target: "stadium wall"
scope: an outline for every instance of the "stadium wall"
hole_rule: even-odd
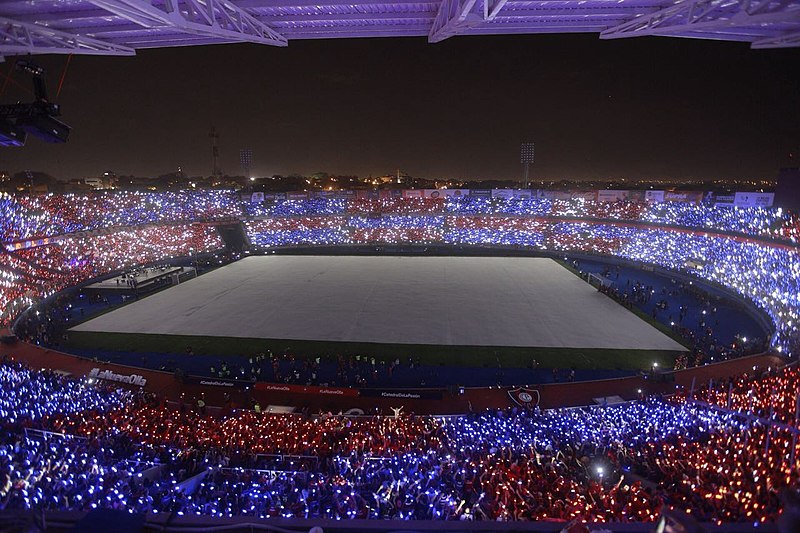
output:
[[[386,414],[393,407],[403,406],[405,413],[430,414],[458,414],[474,411],[508,408],[514,405],[509,395],[510,387],[463,388],[463,393],[459,387],[427,389],[363,389],[276,384],[261,382],[255,383],[195,377],[183,378],[175,373],[100,362],[22,342],[0,345],[0,356],[23,362],[34,368],[48,368],[72,375],[104,379],[124,387],[139,388],[158,394],[172,401],[203,397],[209,405],[223,406],[226,393],[231,395],[234,406],[249,408],[253,399],[265,409],[270,405],[287,406],[314,411],[347,411],[355,408],[371,414],[376,407]],[[544,409],[595,404],[594,399],[617,395],[627,400],[636,399],[639,388],[646,394],[670,394],[678,386],[691,387],[693,380],[698,384],[713,379],[723,379],[751,371],[754,366],[762,368],[783,366],[787,359],[771,354],[761,354],[685,370],[655,375],[644,375],[596,381],[531,385],[530,389],[539,391],[539,406]]]

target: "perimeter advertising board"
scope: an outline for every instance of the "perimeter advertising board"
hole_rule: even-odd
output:
[[[624,190],[597,190],[597,202],[617,202],[622,201],[627,199],[630,191]]]
[[[139,374],[120,374],[107,369],[102,370],[96,367],[91,369],[87,376],[89,378],[110,381],[117,383],[132,385],[143,387],[147,384],[147,379],[143,376]]]
[[[572,191],[572,199],[581,199],[585,200],[592,201],[596,200],[596,191]]]
[[[752,192],[735,192],[734,205],[737,207],[769,207],[773,205],[774,201],[774,193]]]
[[[649,203],[660,203],[664,202],[665,194],[665,190],[646,190],[645,193],[645,201]]]
[[[420,198],[424,197],[424,191],[422,190],[403,190],[403,197],[406,198]]]
[[[472,189],[468,192],[470,196],[488,198],[492,196],[492,190],[486,189]]]
[[[664,196],[664,201],[670,202],[699,203],[703,200],[704,195],[704,191],[665,191]]]
[[[378,190],[357,190],[357,198],[362,199],[380,199],[380,194]]]
[[[708,205],[721,206],[726,207],[730,207],[734,206],[735,198],[735,194],[724,195],[711,191],[705,193],[703,202]]]
[[[359,391],[361,397],[370,397],[396,399],[400,400],[405,399],[422,399],[441,400],[443,397],[443,391],[434,389],[362,389]]]
[[[383,189],[379,191],[380,193],[380,198],[402,198],[402,190],[398,189]]]
[[[568,201],[572,199],[572,193],[569,191],[560,191],[546,190],[542,190],[541,193],[542,193],[541,198],[552,200],[563,200]]]
[[[492,198],[510,199],[514,197],[514,191],[510,189],[492,189],[491,194]]]
[[[353,198],[357,195],[355,190],[339,190],[337,191],[333,191],[333,198],[338,199],[348,199]]]
[[[645,197],[645,190],[628,190],[627,201],[640,202],[644,201]]]
[[[334,387],[307,386],[275,383],[257,382],[254,386],[255,390],[277,393],[304,394],[309,394],[327,396],[348,396],[352,397],[360,395],[358,389]]]
[[[246,390],[255,384],[255,381],[243,380],[235,380],[220,378],[206,377],[193,375],[189,375],[182,378],[183,384],[201,385],[201,386],[234,390]]]
[[[469,190],[463,189],[424,189],[424,197],[429,198],[454,197],[469,196]]]
[[[529,189],[494,189],[490,191],[493,198],[512,199],[524,199],[532,197],[532,191]]]

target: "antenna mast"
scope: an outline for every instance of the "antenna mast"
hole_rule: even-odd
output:
[[[211,138],[212,144],[212,176],[216,177],[222,175],[218,162],[219,158],[219,151],[217,142],[218,142],[219,135],[216,130],[215,126],[212,126],[211,131],[209,134],[209,138]]]

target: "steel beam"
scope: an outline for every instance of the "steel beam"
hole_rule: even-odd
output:
[[[638,17],[601,32],[600,39],[610,39],[653,35],[683,37],[692,37],[717,33],[720,40],[735,39],[737,30],[741,29],[742,33],[755,33],[762,36],[775,32],[779,35],[785,32],[777,25],[800,22],[800,0],[686,0],[654,12]]]
[[[429,33],[429,42],[436,43],[455,35],[462,34],[470,29],[495,19],[509,0],[442,0]]]
[[[288,8],[310,8],[323,9],[329,6],[341,7],[362,6],[373,6],[387,4],[382,0],[237,0],[237,5],[244,9],[252,9],[269,8],[273,9]],[[439,4],[439,0],[392,0],[388,5],[407,5],[430,4],[435,6]]]
[[[389,29],[383,28],[379,30],[374,28],[358,27],[348,28],[344,27],[340,29],[322,28],[318,29],[308,28],[299,28],[296,30],[287,30],[286,34],[291,40],[300,39],[310,40],[315,39],[348,38],[367,38],[390,37],[419,37],[427,35],[429,25],[423,26],[399,26],[395,29]]]
[[[778,36],[760,39],[753,42],[750,48],[757,49],[768,49],[779,48],[800,47],[800,31],[786,33]]]
[[[136,55],[134,49],[124,46],[61,31],[42,26],[20,22],[10,19],[0,17],[0,55],[47,54],[115,55],[124,56]]]
[[[301,26],[307,23],[324,22],[356,22],[361,21],[380,22],[384,22],[421,19],[426,20],[430,20],[434,16],[433,12],[397,12],[353,13],[301,14],[271,15],[255,16],[263,21],[267,21],[273,24],[280,24],[289,23]]]
[[[288,42],[284,36],[239,7],[229,0],[165,0],[156,4],[151,0],[88,0],[93,4],[119,16],[146,28],[172,28],[189,34],[215,38],[222,42],[249,42],[277,46],[287,46]]]

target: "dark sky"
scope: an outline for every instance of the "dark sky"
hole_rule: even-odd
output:
[[[135,58],[73,56],[60,97],[64,120],[74,128],[67,145],[48,145],[31,138],[23,149],[0,149],[0,169],[15,171],[26,169],[42,170],[64,179],[96,175],[107,168],[121,174],[156,175],[174,171],[179,164],[191,175],[211,172],[209,129],[213,123],[219,132],[222,170],[239,174],[238,151],[246,146],[253,150],[255,175],[326,172],[376,176],[398,168],[418,177],[519,178],[519,142],[535,140],[537,158],[532,175],[553,178],[628,177],[772,177],[800,145],[800,49],[750,51],[748,44],[645,37],[604,42],[589,34],[456,38],[434,45],[421,38],[309,41],[293,41],[288,48],[236,45],[140,51]],[[52,56],[37,58],[47,68],[52,100],[66,59]],[[31,97],[10,83],[2,102]],[[13,79],[29,87],[30,81],[16,73]],[[10,61],[0,71],[7,74]]]

